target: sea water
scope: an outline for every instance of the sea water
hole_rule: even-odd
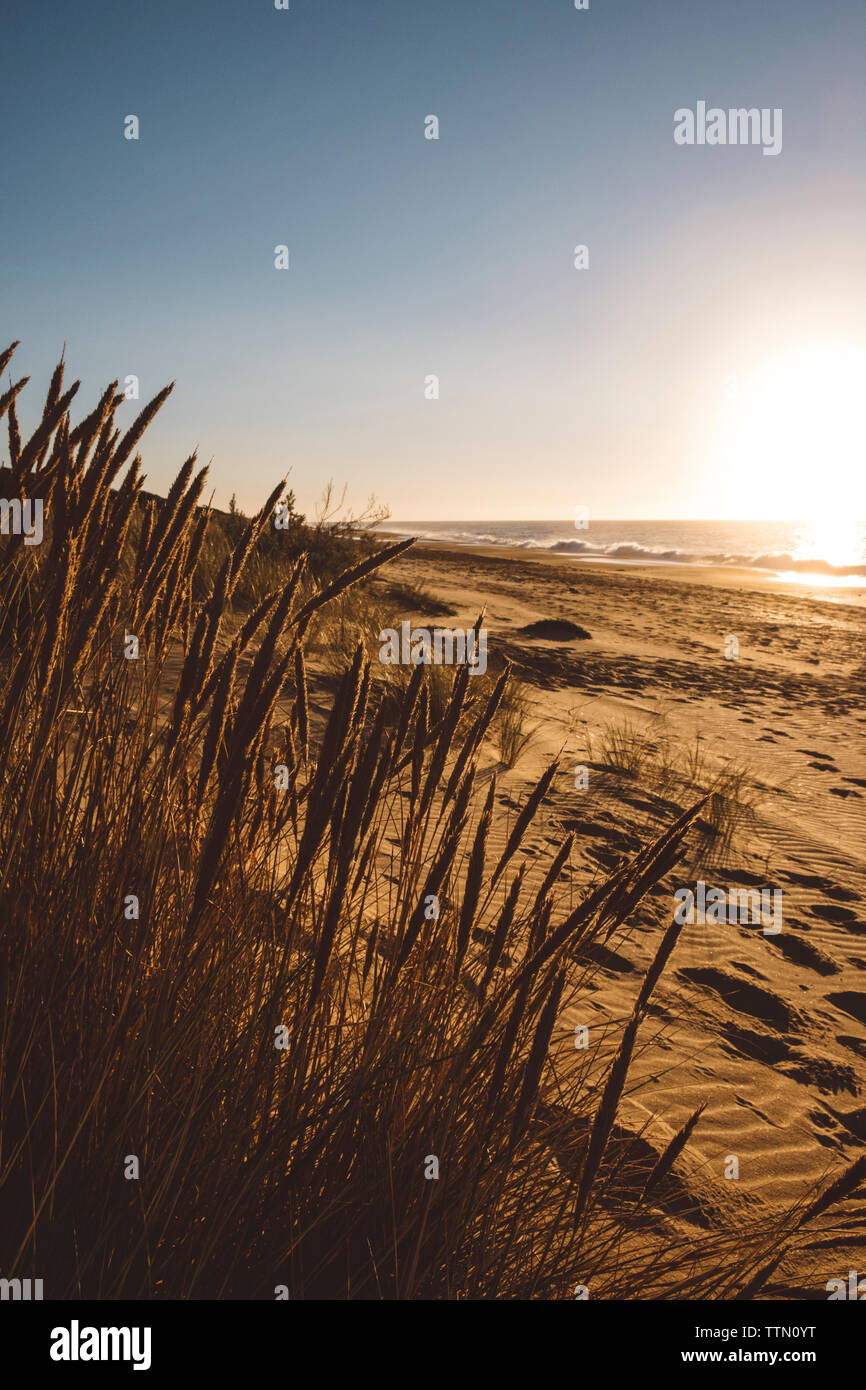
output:
[[[846,520],[813,522],[781,521],[590,521],[579,529],[569,521],[386,521],[382,527],[392,533],[461,545],[499,545],[554,552],[580,560],[638,564],[715,565],[753,569],[791,581],[847,587],[866,587],[866,523]]]

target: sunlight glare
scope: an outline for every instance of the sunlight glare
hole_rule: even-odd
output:
[[[725,446],[729,494],[739,516],[758,518],[801,518],[832,523],[866,518],[866,433],[863,416],[866,399],[866,349],[846,341],[805,345],[762,363],[738,384],[728,414]]]

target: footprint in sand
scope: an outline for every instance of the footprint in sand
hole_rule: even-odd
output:
[[[615,869],[626,856],[622,853],[610,848],[606,848],[602,846],[594,846],[586,851],[588,858],[609,871]]]
[[[743,886],[752,887],[766,887],[766,875],[757,874],[750,871],[744,870],[727,869],[725,873],[726,878],[732,882]]]
[[[825,996],[826,1000],[861,1023],[866,1024],[866,994],[861,992],[848,990],[831,993]]]
[[[826,887],[827,880],[817,875],[806,873],[798,872],[791,870],[786,873],[785,877],[790,881],[807,888],[815,888],[824,891]]]
[[[710,989],[739,1012],[752,1016],[784,1032],[793,1031],[802,1025],[799,1014],[782,999],[771,991],[742,980],[726,972],[709,967],[680,969],[677,973],[691,982]]]
[[[837,1120],[847,1128],[849,1132],[862,1142],[866,1143],[866,1108],[861,1108],[850,1112],[841,1112],[831,1111]]]
[[[848,1093],[854,1096],[859,1094],[857,1074],[853,1068],[843,1063],[835,1063],[826,1059],[812,1059],[799,1052],[794,1061],[781,1067],[783,1073],[800,1084],[814,1086],[823,1094],[833,1094]]]
[[[821,1058],[812,1058],[789,1044],[785,1039],[743,1028],[733,1023],[721,1025],[721,1033],[733,1053],[775,1068],[800,1084],[814,1086],[825,1095],[846,1092],[858,1095],[857,1076],[853,1068],[843,1063],[837,1063]]]
[[[826,897],[830,898],[838,902],[851,902],[860,901],[859,895],[852,890],[836,885],[829,885],[824,887],[823,891]]]
[[[861,793],[847,788],[831,788],[829,793],[844,798],[852,797],[859,798],[861,797]]]
[[[834,903],[820,903],[807,908],[811,914],[824,920],[851,929],[850,924],[857,921],[857,913],[849,907],[845,907]]]
[[[789,1059],[792,1054],[792,1049],[784,1039],[768,1034],[760,1033],[743,1028],[733,1023],[724,1023],[720,1029],[720,1034],[729,1045],[728,1049],[742,1056],[767,1064],[776,1064]]]
[[[587,959],[607,970],[615,974],[627,974],[634,973],[636,967],[628,959],[607,948],[600,943],[590,942],[578,952],[578,959]]]
[[[788,932],[777,935],[769,935],[764,938],[768,944],[778,948],[786,958],[794,963],[811,969],[823,976],[827,976],[839,973],[841,966],[810,943]]]

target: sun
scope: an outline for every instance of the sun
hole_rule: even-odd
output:
[[[722,455],[727,473],[724,488],[734,515],[755,519],[774,518],[802,519],[832,523],[866,518],[866,346],[837,340],[802,344],[759,363],[743,377],[730,380]]]

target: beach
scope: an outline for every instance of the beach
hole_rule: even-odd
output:
[[[515,546],[374,535],[366,528],[311,526],[280,501],[281,482],[255,516],[202,506],[207,471],[189,458],[166,497],[139,494],[138,458],[113,488],[131,443],[112,423],[121,401],[109,390],[86,419],[65,473],[53,460],[71,434],[58,366],[36,436],[19,453],[14,419],[10,474],[42,449],[29,485],[47,520],[39,545],[10,532],[0,550],[3,663],[3,973],[17,984],[5,1003],[3,1089],[9,1128],[4,1269],[16,1296],[27,1283],[58,1297],[649,1301],[856,1298],[863,1227],[865,1027],[863,608],[856,547],[841,555],[849,585],[775,575],[759,561],[791,558],[791,528],[757,525],[738,565],[743,527],[688,564],[672,528],[614,537],[594,560],[533,534]],[[86,469],[87,449],[106,439],[106,466]],[[142,431],[168,390],[141,412]],[[139,1181],[147,1209],[124,1195]]]
[[[483,608],[490,664],[508,660],[527,697],[534,735],[512,771],[498,766],[494,749],[485,749],[487,771],[497,771],[500,807],[491,833],[495,850],[506,839],[513,814],[554,757],[561,768],[526,840],[527,857],[544,863],[569,830],[575,832],[574,850],[558,885],[561,907],[662,831],[703,787],[733,768],[726,790],[741,810],[715,834],[693,834],[687,854],[630,918],[626,930],[597,952],[591,1006],[563,1020],[567,1035],[582,1024],[622,1025],[675,906],[673,893],[682,884],[777,893],[782,931],[731,921],[687,924],[651,1007],[655,1026],[630,1075],[618,1119],[637,1136],[657,1135],[657,1147],[704,1101],[707,1106],[688,1148],[695,1184],[709,1213],[731,1183],[747,1202],[792,1203],[831,1168],[859,1156],[866,1134],[862,1092],[866,1062],[866,718],[863,703],[865,612],[849,592],[790,584],[732,569],[598,564],[514,549],[421,543],[389,567],[389,577],[423,588],[452,609],[447,623],[470,625]],[[835,1218],[844,1231],[825,1239],[827,1279],[856,1267],[856,1245],[865,1232],[861,1199]],[[547,639],[525,634],[535,623],[576,624],[591,636]],[[787,1270],[786,1296],[803,1296],[816,1277],[802,1268]],[[734,635],[739,654],[725,656]],[[738,1176],[724,1177],[735,1157]]]

